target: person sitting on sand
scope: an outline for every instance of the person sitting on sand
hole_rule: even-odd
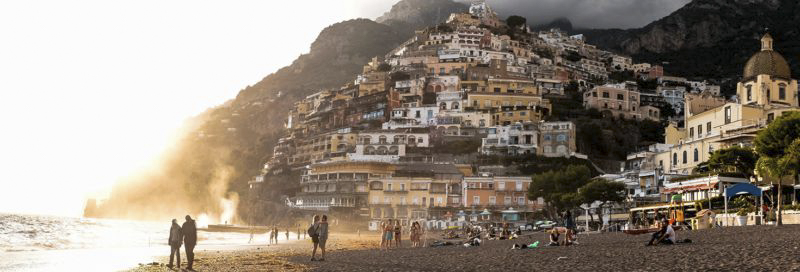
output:
[[[320,217],[319,215],[314,215],[312,221],[313,219],[313,221],[311,225],[308,229],[307,231],[312,240],[313,246],[311,261],[316,261],[315,256],[316,258],[316,252],[319,245],[319,238],[318,233]]]
[[[172,222],[169,234],[168,243],[171,248],[169,263],[166,267],[173,268],[173,257],[177,255],[177,267],[180,268],[181,259],[180,258],[180,248],[182,244],[182,239],[183,235],[182,230],[176,219],[172,219]]]
[[[554,229],[551,229],[546,232],[549,233],[550,244],[549,242],[548,246],[559,246],[560,244],[559,245],[560,234]]]

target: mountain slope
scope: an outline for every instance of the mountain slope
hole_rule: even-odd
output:
[[[798,56],[800,49],[800,6],[796,0],[694,0],[668,16],[639,29],[621,30],[590,30],[580,31],[586,35],[588,43],[596,44],[601,47],[630,54],[640,60],[654,62],[664,61],[670,63],[664,67],[668,73],[676,75],[718,78],[734,78],[740,75],[743,64],[759,47],[758,40],[767,28],[776,40],[776,50],[782,53],[792,65],[794,71],[798,71]]]
[[[376,19],[377,22],[391,26],[401,33],[406,33],[411,34],[416,30],[436,25],[445,21],[451,13],[463,12],[469,9],[467,5],[449,0],[402,0],[392,6],[391,10]]]

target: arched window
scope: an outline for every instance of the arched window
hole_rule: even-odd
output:
[[[683,164],[687,164],[688,162],[688,156],[687,151],[683,151]]]
[[[379,137],[379,144],[386,144],[387,142],[387,137],[382,135],[380,136]]]
[[[699,152],[697,148],[695,148],[694,151],[694,162],[697,162],[699,159]]]
[[[752,85],[747,85],[746,88],[746,101],[748,102],[752,100]]]
[[[440,105],[440,110],[446,110],[447,108],[447,104],[445,102],[441,102]]]
[[[435,92],[439,92],[442,91],[442,86],[440,85],[436,85],[434,88]],[[444,73],[443,71],[440,73]]]
[[[388,152],[388,148],[385,146],[382,146],[378,147],[376,152],[378,156],[379,155],[386,155],[390,152]]]
[[[678,164],[678,158],[677,153],[673,153],[673,158],[672,162],[674,162],[671,164],[676,165]]]
[[[372,146],[367,146],[364,150],[364,154],[367,155],[374,155],[375,153],[375,148]]]
[[[451,108],[455,110],[459,109],[459,103],[457,102],[455,102],[453,103]]]

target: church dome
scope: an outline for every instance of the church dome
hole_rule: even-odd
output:
[[[747,62],[744,68],[743,76],[745,80],[761,75],[769,75],[775,77],[779,77],[787,79],[791,78],[790,69],[788,63],[784,57],[778,53],[772,50],[772,37],[768,34],[762,38],[762,50],[753,55]]]

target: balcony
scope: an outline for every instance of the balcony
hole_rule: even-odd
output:
[[[404,189],[395,189],[393,190],[384,190],[384,194],[404,194],[408,193],[408,190]]]

